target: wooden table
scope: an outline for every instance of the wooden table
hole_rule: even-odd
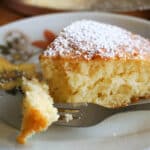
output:
[[[23,15],[9,9],[7,7],[0,3],[0,25],[3,25],[9,23],[13,21],[18,20],[22,18],[24,18],[24,16]]]
[[[0,25],[3,25],[11,22],[14,21],[27,17],[28,17],[30,16],[26,16],[17,12],[15,12],[15,11],[8,8],[0,2]],[[150,10],[146,10],[148,11],[142,11],[134,12],[122,13],[128,15],[135,16],[143,18],[148,19],[150,20]]]

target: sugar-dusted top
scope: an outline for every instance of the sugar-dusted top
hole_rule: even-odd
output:
[[[77,58],[81,57],[88,60],[93,59],[94,57],[109,58],[116,57],[123,58],[121,57],[128,58],[143,58],[148,54],[149,56],[150,52],[150,41],[145,39],[142,37],[138,35],[133,34],[130,32],[119,27],[94,21],[86,20],[82,20],[73,23],[62,30],[56,39],[50,45],[46,51],[44,51],[44,56],[57,57],[57,56],[65,58]]]

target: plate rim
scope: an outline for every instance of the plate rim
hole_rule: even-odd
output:
[[[89,14],[92,15],[90,14],[97,15],[103,15],[116,18],[121,19],[136,21],[137,22],[148,25],[149,27],[150,25],[150,21],[145,19],[133,16],[130,16],[122,14],[112,13],[107,12],[103,12],[93,11],[95,12],[89,11],[83,11],[85,12],[80,11],[78,12],[65,12],[61,13],[45,14],[35,16],[31,16],[27,18],[23,18],[19,20],[16,20],[14,21],[0,26],[0,30],[11,25],[16,25],[14,24],[22,23],[28,21],[30,21],[38,19],[42,17],[42,18],[45,17],[43,18],[50,17],[60,17],[66,15],[81,15],[79,14],[85,15]]]

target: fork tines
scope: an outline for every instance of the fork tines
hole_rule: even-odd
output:
[[[56,123],[58,124],[65,125],[66,123],[67,121],[67,123],[71,121],[75,121],[76,119],[76,121],[80,119],[81,119],[82,115],[81,109],[87,105],[84,103],[78,103],[74,104],[70,103],[55,103],[54,105],[58,110],[60,117],[58,122]]]

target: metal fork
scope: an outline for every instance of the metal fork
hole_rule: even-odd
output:
[[[124,107],[112,109],[113,108],[105,108],[105,107],[90,103],[85,104],[85,103],[76,104],[64,103],[59,103],[53,105],[57,108],[58,108],[60,117],[58,121],[53,124],[70,127],[86,127],[95,125],[107,118],[115,114],[130,111],[135,111],[146,110],[150,110],[150,103],[147,103],[150,101],[146,100],[148,101],[140,101],[143,103],[135,103],[135,104]],[[16,95],[7,94],[3,91],[2,93],[0,90],[0,95],[2,95],[0,98],[0,119],[2,120],[9,125],[18,129],[20,129],[21,123],[21,119],[22,117],[21,112],[22,98],[22,94],[18,93],[16,97]],[[66,114],[68,114],[72,115],[73,119],[69,121],[68,122],[65,118]]]
[[[56,107],[64,110],[68,110],[67,114],[68,113],[69,113],[73,116],[73,120],[72,120],[68,122],[67,123],[65,119],[61,120],[61,119],[54,124],[60,125],[74,127],[86,127],[95,125],[99,123],[105,119],[115,114],[127,112],[132,111],[137,111],[150,110],[150,102],[149,100],[143,100],[143,102],[139,102],[132,104],[128,106],[117,108],[107,108],[96,104],[90,103],[84,104],[86,103],[73,104],[67,103],[55,104]],[[67,112],[64,112],[64,113],[60,115],[63,115]],[[149,103],[147,102],[149,101]],[[75,111],[77,112],[74,112]]]

